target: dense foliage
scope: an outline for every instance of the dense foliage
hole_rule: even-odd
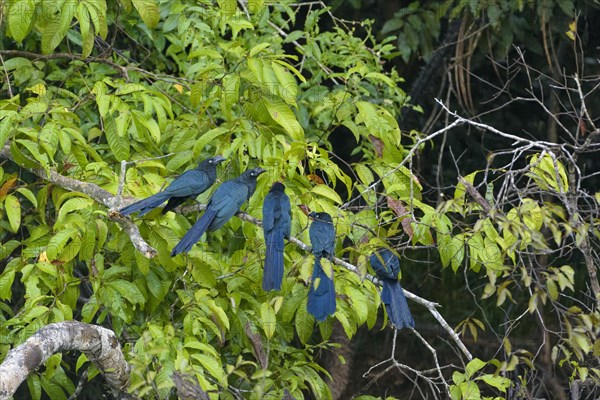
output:
[[[338,323],[351,340],[360,327],[375,328],[381,306],[377,287],[368,277],[367,258],[377,246],[391,247],[408,258],[423,257],[435,260],[434,273],[467,277],[430,294],[429,300],[445,303],[453,292],[463,306],[451,318],[462,338],[476,339],[485,330],[494,332],[494,351],[443,355],[440,369],[433,347],[422,347],[432,365],[415,382],[426,381],[428,395],[463,399],[527,394],[548,376],[536,370],[558,370],[557,388],[578,382],[585,388],[600,382],[597,279],[600,195],[587,185],[589,153],[599,150],[595,116],[580,111],[599,79],[567,79],[559,89],[541,72],[529,70],[525,56],[518,58],[518,72],[507,67],[508,84],[518,73],[527,74],[525,101],[537,105],[539,118],[559,124],[562,141],[524,136],[520,129],[493,128],[501,119],[467,119],[445,108],[447,118],[438,130],[427,124],[424,133],[399,127],[401,112],[412,107],[402,87],[404,81],[390,64],[399,54],[405,62],[420,52],[428,61],[446,23],[462,22],[463,38],[481,22],[490,38],[479,54],[511,54],[510,45],[527,19],[559,17],[563,43],[578,43],[574,2],[470,2],[412,3],[383,24],[378,42],[371,21],[353,22],[338,18],[321,3],[166,0],[75,1],[7,0],[1,6],[1,55],[4,97],[0,102],[0,143],[4,144],[0,169],[0,357],[47,323],[72,319],[108,326],[119,336],[132,368],[130,392],[147,399],[174,396],[173,372],[191,375],[212,398],[282,398],[287,391],[296,398],[330,399],[329,372],[316,362],[319,354],[336,350],[332,334]],[[143,253],[115,209],[159,191],[175,176],[218,153],[226,157],[218,179],[224,181],[252,167],[267,168],[245,210],[249,215],[205,236],[187,256],[170,257],[170,251],[198,217],[198,207],[190,205],[163,216],[158,209],[134,221],[143,239],[157,252]],[[285,244],[286,269],[282,291],[265,293],[261,288],[264,241],[259,223],[262,201],[273,181],[284,181],[293,206],[292,235],[307,244],[309,221],[298,205],[333,215],[337,234],[336,254],[358,268],[354,272],[335,265],[336,316],[316,325],[305,305],[314,257],[297,243]],[[28,390],[33,398],[62,399],[73,393],[82,367],[96,374],[83,355],[77,361],[55,354],[43,370],[28,377]],[[438,187],[432,186],[418,156],[434,148],[447,158],[446,137],[463,129],[482,133],[479,147],[491,149],[483,163],[426,163],[437,168]],[[464,112],[476,113],[465,76],[466,60],[456,77],[456,101]],[[557,118],[547,109],[543,90],[553,88],[563,101]],[[513,344],[521,334],[534,336],[534,346]],[[334,145],[341,141],[352,150],[342,157]],[[524,98],[506,89],[507,105]],[[107,199],[87,182],[112,194]],[[62,176],[82,184],[65,185]],[[448,183],[449,169],[458,171]],[[197,199],[205,204],[210,192]],[[505,20],[510,11],[517,20]]]

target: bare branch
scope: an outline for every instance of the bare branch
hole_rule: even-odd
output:
[[[425,307],[433,316],[461,350],[468,360],[472,360],[472,355],[461,340],[456,332],[449,325],[436,308],[440,306],[439,304],[425,299],[403,288],[405,296],[415,302]],[[354,265],[338,257],[333,257],[333,263],[355,273],[361,277],[370,281],[377,285],[381,285],[381,282],[375,277],[369,274],[362,276],[358,268]],[[236,215],[243,220],[254,224],[258,226],[262,226],[262,222],[246,213],[239,211]],[[294,237],[290,236],[289,241],[301,249],[307,252],[311,252],[311,247]]]
[[[147,258],[153,258],[158,252],[146,242],[142,237],[138,228],[129,217],[122,216],[115,208],[119,206],[118,196],[114,196],[109,192],[95,184],[81,181],[61,175],[54,170],[50,169],[48,175],[47,171],[41,168],[34,168],[29,170],[39,177],[47,181],[70,191],[75,191],[83,193],[87,195],[97,202],[103,205],[109,209],[108,215],[110,219],[118,223],[129,236],[135,248]],[[10,150],[9,145],[6,144],[0,152],[0,158],[8,159],[14,162]]]
[[[129,377],[130,367],[123,355],[119,342],[112,331],[100,326],[82,323],[77,321],[66,321],[47,325],[39,330],[22,344],[10,351],[0,367],[0,400],[5,400],[12,396],[19,386],[27,377],[33,371],[40,366],[51,356],[56,353],[74,350],[83,352],[88,358],[102,373],[113,394],[117,397],[123,399],[130,399],[135,398],[126,392],[129,384]]]

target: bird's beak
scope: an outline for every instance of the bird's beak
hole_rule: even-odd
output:
[[[267,169],[259,168],[261,167],[255,169],[257,175],[259,175],[267,171],[265,170]]]
[[[226,160],[226,158],[220,155],[218,155],[213,158],[213,159],[216,164],[217,162],[217,164],[222,162]]]
[[[315,219],[317,217],[317,213],[313,211],[314,212],[310,212],[308,215],[308,217],[313,218],[311,219]]]

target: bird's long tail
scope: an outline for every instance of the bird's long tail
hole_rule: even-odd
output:
[[[216,211],[207,209],[202,216],[190,229],[183,237],[173,249],[170,256],[175,256],[183,252],[189,252],[195,243],[197,243],[203,234],[207,229],[216,216]]]
[[[415,323],[407,303],[407,301],[399,281],[384,280],[383,284],[384,288],[383,290],[388,292],[389,296],[385,296],[382,290],[382,300],[386,305],[386,309],[389,318],[393,326],[397,329],[410,328],[414,328]]]
[[[274,229],[266,236],[266,252],[264,266],[262,286],[263,290],[267,291],[274,290],[280,290],[282,282],[284,270],[284,236],[281,229]]]
[[[168,212],[173,210],[177,207],[182,204],[186,201],[186,197],[171,197],[161,212],[162,216]]]
[[[137,211],[140,211],[139,215],[142,216],[149,212],[153,209],[159,206],[166,200],[170,197],[162,192],[156,194],[149,197],[136,202],[119,210],[120,213],[124,215],[129,215]]]
[[[307,311],[315,317],[317,321],[323,321],[330,315],[334,314],[336,309],[336,297],[333,279],[328,277],[321,267],[321,257],[316,257],[313,269],[312,279],[308,295]]]

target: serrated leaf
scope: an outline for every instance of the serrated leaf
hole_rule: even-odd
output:
[[[11,194],[5,197],[4,204],[5,212],[6,212],[11,230],[14,234],[17,232],[21,224],[21,208],[20,203],[17,197]]]
[[[158,6],[154,0],[131,0],[134,7],[138,12],[145,24],[150,28],[154,28],[158,23],[160,19],[159,9]]]

